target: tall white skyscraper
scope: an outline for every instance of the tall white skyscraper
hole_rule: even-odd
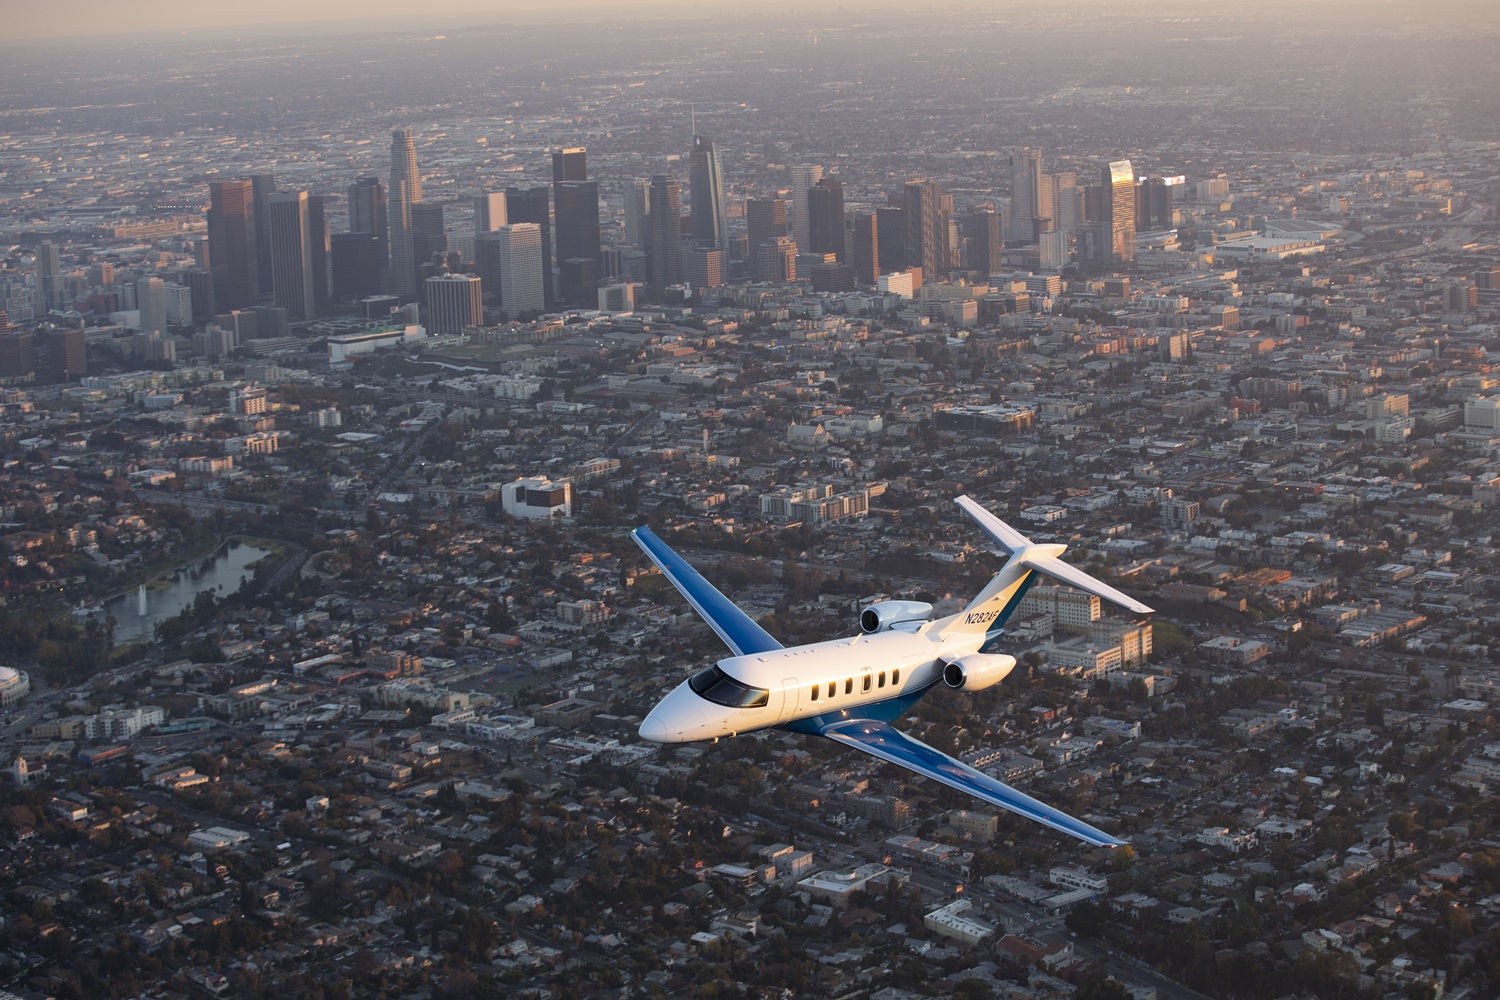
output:
[[[482,194],[475,199],[475,223],[474,228],[477,233],[490,232],[508,223],[506,194],[502,191]]]
[[[792,207],[792,221],[793,237],[798,248],[811,247],[808,191],[823,178],[823,168],[819,165],[799,165],[791,167]]]
[[[269,214],[269,233],[271,246],[272,296],[275,304],[286,309],[291,319],[312,319],[316,316],[314,289],[313,258],[309,212],[309,197],[306,191],[277,192],[270,195]]]
[[[540,224],[532,223],[516,223],[496,228],[494,240],[501,285],[500,296],[502,307],[509,316],[513,318],[527,312],[545,309],[545,292],[541,232]]]
[[[388,204],[387,219],[390,235],[389,244],[393,293],[404,296],[417,293],[417,275],[413,244],[412,204],[422,200],[421,178],[418,170],[412,130],[403,128],[392,131],[390,183],[388,189]]]

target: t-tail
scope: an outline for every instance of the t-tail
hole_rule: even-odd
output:
[[[1000,631],[1014,612],[1039,572],[1137,613],[1151,613],[1153,609],[1060,559],[1067,547],[1060,544],[1037,544],[989,512],[969,496],[961,496],[955,501],[1009,557],[1002,568],[962,612],[940,624],[943,634],[992,633]]]

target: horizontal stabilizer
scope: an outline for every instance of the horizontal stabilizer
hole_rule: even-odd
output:
[[[1000,575],[972,602],[967,611],[974,612],[987,602],[991,602],[1027,570],[1036,571],[1137,613],[1152,613],[1152,608],[1059,558],[1066,550],[1064,545],[1035,543],[1015,529],[993,515],[969,496],[961,496],[955,501],[1001,549],[1010,557]]]

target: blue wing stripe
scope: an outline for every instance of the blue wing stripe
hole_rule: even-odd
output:
[[[835,741],[904,767],[1092,845],[1106,847],[1120,846],[1126,842],[1045,804],[879,721],[867,719],[841,721],[827,727],[819,734]]]
[[[780,644],[743,611],[713,586],[646,526],[633,529],[631,536],[649,557],[736,655],[745,655],[783,648]]]

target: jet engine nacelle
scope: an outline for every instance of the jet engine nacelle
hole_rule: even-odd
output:
[[[945,665],[942,677],[949,688],[971,691],[981,690],[992,686],[1004,679],[1014,667],[1017,661],[1013,656],[1002,654],[971,653],[951,660]]]
[[[874,633],[889,630],[900,625],[920,624],[931,619],[933,615],[933,607],[930,603],[910,601],[886,601],[873,604],[862,611],[860,618],[861,629],[866,633]]]

